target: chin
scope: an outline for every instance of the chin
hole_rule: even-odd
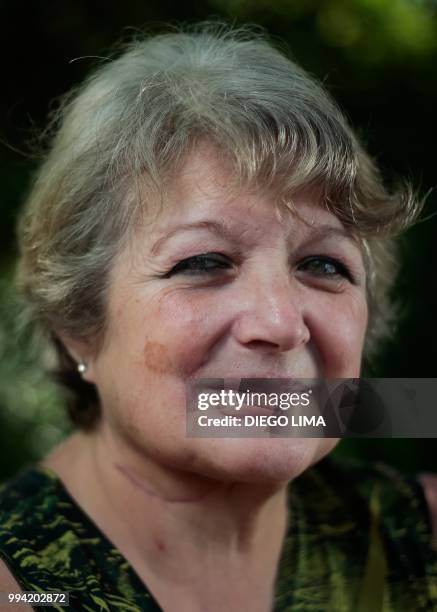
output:
[[[284,485],[296,478],[312,465],[320,460],[331,451],[336,444],[336,440],[332,439],[300,438],[222,438],[208,441],[211,447],[211,459],[202,453],[205,462],[199,471],[220,480],[256,484],[280,484]]]

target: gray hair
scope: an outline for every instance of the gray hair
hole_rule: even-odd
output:
[[[370,315],[363,357],[370,359],[383,339],[390,334],[396,312],[389,295],[399,264],[393,238],[416,219],[422,206],[407,185],[393,193],[386,190],[376,166],[365,152],[342,114],[322,86],[269,41],[261,31],[246,27],[238,28],[209,22],[131,41],[118,58],[100,65],[79,88],[67,95],[49,125],[50,146],[30,193],[18,225],[20,256],[15,280],[22,299],[22,322],[56,345],[59,362],[58,379],[75,391],[69,414],[75,423],[88,428],[96,422],[99,409],[94,387],[80,380],[74,363],[59,340],[59,332],[73,338],[94,338],[98,346],[105,333],[107,280],[114,258],[126,242],[140,216],[149,213],[138,193],[160,194],[167,178],[174,174],[189,152],[202,139],[214,144],[233,164],[235,180],[229,188],[275,188],[285,205],[292,206],[293,194],[304,188],[317,188],[325,206],[361,237],[368,275],[367,292]]]

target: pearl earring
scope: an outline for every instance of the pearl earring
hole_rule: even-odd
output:
[[[81,362],[77,365],[77,369],[80,374],[81,374],[85,373],[87,369],[87,365],[83,362]]]

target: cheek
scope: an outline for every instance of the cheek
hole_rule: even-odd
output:
[[[317,337],[316,343],[322,360],[324,376],[328,378],[353,378],[358,377],[360,373],[362,353],[368,317],[368,311],[366,299],[362,294],[358,293],[341,296],[333,296],[332,300],[324,301],[323,306],[318,309],[317,323],[314,323]],[[316,321],[316,314],[313,319]]]
[[[146,369],[158,375],[164,375],[170,373],[177,373],[178,367],[176,356],[171,351],[167,345],[162,342],[154,340],[147,340],[144,342],[143,353],[143,363]]]
[[[143,366],[148,371],[159,376],[175,376],[179,378],[186,378],[195,372],[206,358],[207,350],[216,334],[218,325],[217,320],[218,310],[216,301],[207,296],[191,295],[172,292],[160,297],[155,307],[148,308],[148,316],[144,320],[142,331],[142,338],[141,357]]]

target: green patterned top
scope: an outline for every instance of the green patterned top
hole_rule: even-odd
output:
[[[327,611],[388,612],[437,610],[437,557],[430,545],[430,526],[423,491],[419,484],[382,465],[364,466],[326,458],[297,479],[289,486],[289,500],[292,518],[282,552],[276,584],[274,612],[316,612]],[[66,591],[70,593],[69,611],[154,612],[162,610],[128,562],[71,497],[60,480],[52,471],[40,466],[30,466],[21,471],[16,477],[0,486],[0,555],[24,591]],[[66,611],[66,607],[54,605],[55,609]]]

